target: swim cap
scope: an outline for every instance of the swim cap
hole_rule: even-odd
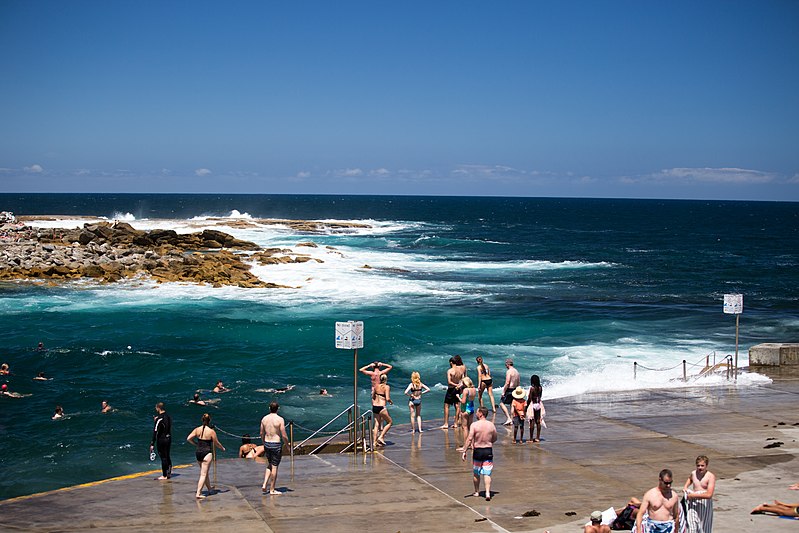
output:
[[[2,390],[6,390],[7,388],[7,384],[3,383],[5,384],[2,384]]]

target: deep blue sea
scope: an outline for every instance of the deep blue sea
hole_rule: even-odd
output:
[[[292,289],[249,289],[154,283],[143,278],[106,286],[86,281],[64,284],[9,282],[0,284],[1,361],[10,364],[12,375],[3,380],[24,398],[0,398],[0,499],[155,468],[148,457],[153,405],[162,400],[174,418],[173,459],[176,464],[193,462],[193,448],[183,440],[207,409],[220,429],[234,434],[255,433],[269,401],[278,399],[283,414],[303,428],[316,428],[351,403],[353,352],[334,347],[334,322],[357,319],[365,322],[365,347],[358,352],[361,363],[377,359],[394,364],[389,381],[398,400],[414,369],[436,391],[425,397],[424,419],[441,418],[444,374],[449,356],[461,354],[474,375],[474,357],[482,354],[502,385],[503,359],[513,357],[527,384],[532,373],[541,375],[546,398],[573,396],[584,392],[679,386],[683,359],[691,364],[735,352],[735,317],[721,313],[724,293],[744,294],[744,312],[740,318],[740,365],[746,365],[748,348],[760,342],[799,342],[799,203],[572,199],[242,195],[1,194],[0,208],[21,215],[66,215],[71,220],[34,222],[39,227],[79,226],[87,216],[126,220],[139,230],[163,227],[186,233],[212,227],[264,246],[286,248],[321,260],[297,264],[253,266],[256,276]],[[353,221],[369,227],[319,235],[299,234],[285,226],[260,224],[262,218]],[[196,392],[219,401],[210,409],[187,405],[186,401]],[[406,402],[397,401],[391,412],[397,422],[408,422]],[[219,378],[234,390],[221,396],[208,391]],[[748,373],[737,386],[756,386],[767,378]],[[689,381],[689,386],[710,387],[722,382],[717,377]],[[63,405],[67,418],[56,422],[50,419],[56,405]],[[360,403],[369,406],[369,386],[361,379]],[[238,442],[222,433],[222,440],[233,458]],[[100,401],[108,400],[117,411],[101,415]],[[633,380],[633,362],[664,372],[641,370]],[[54,379],[45,383],[31,380],[41,370]],[[318,389],[327,388],[333,397],[319,397]],[[245,220],[249,227],[227,226]],[[274,389],[294,386],[283,394]],[[317,247],[297,246],[312,241]]]

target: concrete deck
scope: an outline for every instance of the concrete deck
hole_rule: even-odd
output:
[[[500,440],[494,448],[495,464],[492,502],[472,497],[471,467],[455,449],[463,440],[456,432],[433,429],[412,436],[407,426],[394,428],[388,435],[389,446],[372,456],[331,455],[284,457],[277,484],[285,494],[265,497],[260,490],[265,465],[259,461],[230,459],[218,461],[217,494],[198,502],[193,497],[198,475],[197,466],[177,469],[171,482],[154,481],[159,471],[0,502],[0,520],[6,529],[36,531],[114,530],[135,531],[165,530],[194,532],[211,530],[297,532],[313,531],[338,532],[525,531],[578,532],[592,510],[623,505],[631,495],[641,497],[646,489],[655,486],[660,469],[671,468],[680,489],[699,454],[710,456],[710,468],[719,478],[716,490],[714,532],[752,531],[797,531],[798,523],[774,517],[748,515],[753,506],[770,500],[798,501],[799,493],[786,488],[799,480],[799,412],[799,375],[776,368],[772,385],[745,389],[729,387],[702,390],[688,389],[588,395],[547,402],[547,425],[541,444],[512,445],[507,429],[500,427]],[[423,407],[429,416],[439,415],[440,406],[429,402]],[[785,443],[777,448],[763,448],[774,442]],[[521,517],[534,509],[539,516]],[[424,424],[432,429],[436,420]]]

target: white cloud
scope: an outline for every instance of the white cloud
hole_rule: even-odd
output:
[[[386,177],[390,175],[391,174],[389,170],[385,168],[377,168],[379,169],[374,169],[368,172],[370,176],[379,177]]]
[[[774,174],[760,171],[737,168],[712,168],[708,167],[698,168],[693,168],[677,167],[679,168],[664,169],[659,172],[637,178],[627,178],[633,182],[647,181],[664,182],[691,182],[714,183],[745,184],[760,184],[773,182],[777,178]]]
[[[311,176],[311,172],[305,171],[301,171],[296,174],[296,178],[301,179],[306,179],[310,177]]]
[[[33,164],[33,165],[26,167],[24,167],[24,171],[27,173],[42,173],[44,170],[42,166],[38,164]]]
[[[205,168],[199,168],[194,171],[196,176],[201,177],[207,176],[212,174],[212,170]]]
[[[347,168],[345,169],[341,169],[334,171],[334,175],[341,177],[358,177],[363,175],[365,173],[359,168]]]

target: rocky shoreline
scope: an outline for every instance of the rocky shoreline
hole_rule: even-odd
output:
[[[250,262],[255,261],[260,264],[295,263],[321,260],[280,248],[262,248],[253,242],[240,240],[224,232],[210,229],[184,235],[168,229],[138,230],[125,222],[98,221],[84,224],[83,228],[71,229],[60,228],[46,229],[24,225],[23,221],[44,220],[49,217],[21,217],[6,219],[0,230],[0,280],[47,280],[55,282],[85,278],[105,282],[114,282],[135,277],[148,278],[159,282],[182,282],[250,288],[292,288],[263,281],[250,272]],[[344,223],[331,224],[314,221],[281,221],[272,221],[308,233],[317,233],[329,228],[337,231],[351,226]],[[317,247],[313,242],[298,243],[298,246]]]

